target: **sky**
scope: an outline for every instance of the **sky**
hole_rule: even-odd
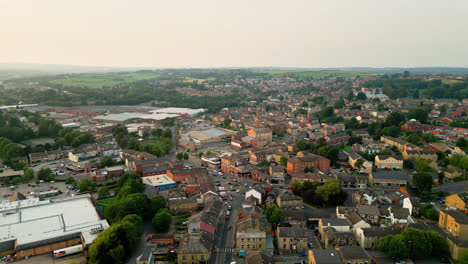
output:
[[[185,0],[39,0],[0,0],[0,63],[30,63],[98,66],[163,68],[170,67],[309,67],[313,68],[336,67],[468,67],[468,0],[462,0]]]

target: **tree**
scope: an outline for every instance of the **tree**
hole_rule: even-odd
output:
[[[158,195],[154,197],[153,197],[151,201],[151,208],[153,213],[155,214],[160,210],[166,208],[166,201],[163,196],[159,195]]]
[[[91,184],[90,180],[86,179],[84,179],[79,182],[78,188],[81,192],[85,192],[89,189]]]
[[[410,77],[410,72],[406,70],[403,72],[403,77],[406,78]]]
[[[422,172],[430,170],[429,163],[429,161],[425,159],[421,158],[418,158],[415,163],[414,167],[417,172]]]
[[[104,199],[108,197],[109,197],[110,193],[107,187],[103,186],[105,187],[100,188],[98,191],[98,199]]]
[[[230,127],[232,120],[228,118],[225,118],[223,122],[223,127],[227,128]]]
[[[190,159],[189,158],[189,155],[186,153],[183,154],[183,159],[186,160]]]
[[[273,229],[274,228],[280,223],[280,222],[284,220],[284,212],[275,204],[268,204],[266,210],[266,215],[269,222],[271,223]]]
[[[31,169],[27,168],[25,169],[24,170],[24,174],[22,178],[22,181],[26,183],[27,182],[28,182],[34,178],[34,171]]]
[[[282,156],[280,158],[280,165],[284,167],[288,166],[287,165],[287,163],[288,159],[286,157]]]
[[[436,221],[437,219],[438,221],[439,216],[437,212],[434,207],[430,204],[426,204],[421,206],[419,211],[421,215],[428,219]]]
[[[327,179],[324,184],[318,187],[317,188],[317,192],[322,198],[325,202],[328,201],[330,195],[332,195],[340,192],[340,186],[338,180],[333,178],[334,179],[329,178],[331,179]]]
[[[117,199],[112,205],[108,206],[104,212],[106,219],[113,223],[118,221],[127,215],[131,214],[135,214],[141,216],[139,217],[145,218],[149,217],[153,215],[151,208],[151,202],[147,196],[141,193],[134,193],[128,195],[121,199]]]
[[[406,120],[404,115],[398,112],[393,112],[389,114],[385,122],[386,125],[389,126],[400,126],[401,123],[405,122],[405,120]]]
[[[101,158],[100,167],[103,167],[110,166],[114,165],[114,163],[113,159],[109,156],[104,156]]]
[[[355,168],[359,169],[363,166],[364,162],[364,160],[360,158],[357,160],[356,161],[354,165],[355,165]]]
[[[339,109],[343,108],[345,103],[343,99],[341,98],[334,103],[334,107],[335,109]]]
[[[438,108],[441,113],[445,114],[447,111],[447,106],[445,105],[440,105],[442,106],[438,106],[440,107]]]
[[[359,92],[356,97],[357,100],[367,100],[367,96],[362,92]]]
[[[74,178],[73,177],[69,177],[65,180],[65,184],[76,185],[76,182]]]
[[[163,209],[156,213],[156,214],[152,220],[153,227],[154,227],[156,231],[161,232],[166,232],[169,228],[172,220],[172,216],[167,209]]]
[[[176,154],[176,157],[178,160],[182,160],[184,157],[184,153],[180,152]]]
[[[431,176],[428,174],[423,172],[419,172],[413,175],[413,179],[412,181],[414,186],[418,189],[420,193],[430,192],[432,188],[433,184],[433,180]]]
[[[167,138],[172,138],[172,133],[170,129],[166,129],[166,131],[165,129],[162,135],[162,137]]]
[[[389,149],[385,149],[383,150],[378,154],[383,155],[392,155],[393,154],[391,150]]]
[[[49,175],[53,174],[51,170],[52,169],[47,168],[40,169],[38,173],[38,180],[42,180],[46,181],[49,176]]]

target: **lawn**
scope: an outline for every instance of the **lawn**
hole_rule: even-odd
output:
[[[322,78],[335,79],[340,77],[343,78],[353,78],[357,76],[364,77],[376,76],[380,74],[374,73],[357,71],[335,70],[330,70],[308,71],[290,71],[284,70],[286,71],[265,71],[262,73],[267,73],[275,77],[292,76],[298,77],[300,79],[310,78],[317,79]]]
[[[159,76],[158,74],[152,72],[148,72],[123,72],[101,73],[76,74],[61,76],[60,78],[49,81],[50,83],[57,84],[61,84],[64,86],[76,87],[99,88],[105,86],[111,86],[116,85],[122,83],[129,83],[141,80],[153,79]]]
[[[115,203],[115,197],[114,197],[112,198],[111,198],[99,201],[98,204],[101,208],[104,214],[105,209],[109,206]]]
[[[445,79],[443,79],[442,82],[444,84],[456,84],[463,83],[463,80],[446,79]]]

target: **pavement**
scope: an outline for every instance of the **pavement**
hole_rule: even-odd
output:
[[[434,192],[437,191],[441,191],[453,194],[454,193],[466,192],[465,191],[467,188],[468,190],[468,180],[464,180],[466,181],[452,182],[445,182],[444,184],[437,186],[432,189]]]

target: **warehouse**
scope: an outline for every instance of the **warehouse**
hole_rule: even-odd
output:
[[[40,200],[39,198],[29,197],[11,202],[8,201],[0,203],[0,255],[15,254],[19,258],[23,258],[27,256],[47,254],[59,249],[80,244],[82,244],[86,254],[87,249],[99,232],[109,227],[109,225],[106,220],[102,220],[94,205],[90,194],[72,197],[68,197],[54,200]]]
[[[161,174],[159,175],[158,175],[143,177],[142,180],[144,184],[150,185],[154,187],[159,190],[163,190],[170,189],[175,187],[175,182],[166,174]]]

